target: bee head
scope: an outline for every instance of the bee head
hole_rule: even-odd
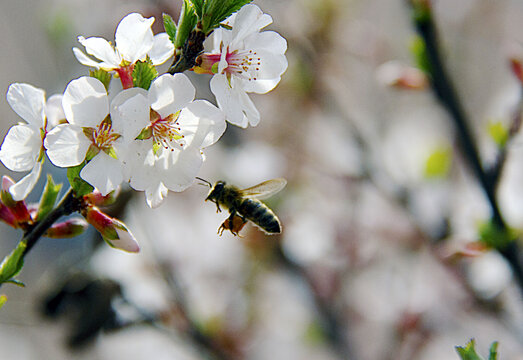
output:
[[[217,181],[211,189],[205,201],[209,200],[215,202],[222,192],[225,185],[225,182],[223,181]]]

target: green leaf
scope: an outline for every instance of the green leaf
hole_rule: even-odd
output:
[[[8,255],[4,259],[0,265],[0,283],[10,282],[17,283],[17,280],[11,279],[19,273],[23,266],[24,254],[26,247],[25,241],[20,241],[17,247]]]
[[[195,29],[197,22],[197,16],[193,7],[189,0],[184,0],[184,4],[183,4],[179,19],[175,42],[174,44],[177,51],[183,48],[190,33]]]
[[[158,75],[156,68],[152,63],[152,61],[148,58],[144,61],[139,61],[135,64],[134,69],[132,74],[133,80],[133,86],[138,87],[148,90],[152,82]]]
[[[1,309],[3,305],[7,302],[7,296],[5,295],[0,295],[0,309]]]
[[[465,347],[456,347],[456,350],[462,360],[483,360],[483,358],[478,355],[475,349],[475,340],[471,339],[469,343],[467,343]],[[497,347],[498,343],[494,342],[490,347],[490,351],[489,360],[497,360]]]
[[[191,2],[195,10],[195,12],[200,19],[201,19],[203,15],[203,11],[205,0],[191,0]]]
[[[423,39],[419,36],[415,36],[411,41],[409,48],[410,51],[414,57],[417,67],[425,73],[430,75],[432,72],[432,68],[426,49],[426,45]]]
[[[57,199],[59,193],[62,187],[62,184],[55,184],[53,180],[51,175],[48,175],[46,184],[42,193],[39,204],[38,211],[36,218],[37,221],[43,218],[53,209]]]
[[[496,341],[492,343],[489,352],[489,359],[487,360],[497,360],[497,352],[498,342]]]
[[[431,8],[430,1],[428,0],[411,0],[412,4],[414,21],[418,23],[426,23],[431,20]]]
[[[177,27],[173,19],[170,15],[163,13],[163,20],[165,32],[168,34],[170,40],[174,45],[176,39]]]
[[[101,82],[102,82],[107,91],[108,91],[110,82],[112,78],[112,74],[104,70],[100,69],[95,69],[97,70],[90,70],[89,73],[90,76],[97,79]]]
[[[449,172],[451,166],[452,160],[452,154],[451,150],[447,147],[439,147],[434,150],[429,156],[426,161],[425,166],[424,176],[430,179],[439,178],[443,178],[447,176]]]
[[[69,182],[77,197],[81,197],[90,193],[94,190],[94,187],[89,184],[81,178],[79,174],[83,168],[86,164],[85,160],[83,163],[77,166],[68,168],[67,175]]]
[[[499,148],[503,148],[506,144],[509,138],[509,131],[501,121],[489,121],[488,128],[488,133],[493,140]]]
[[[205,34],[209,34],[213,29],[219,26],[222,21],[223,21],[235,12],[241,9],[245,5],[251,2],[253,0],[207,0],[204,4],[203,16],[201,16],[202,26],[202,30]]]
[[[496,224],[492,221],[488,221],[481,224],[479,228],[479,238],[480,242],[487,246],[491,248],[500,249],[504,248],[513,241],[515,241],[518,237],[517,231],[513,229],[509,229],[501,228]]]

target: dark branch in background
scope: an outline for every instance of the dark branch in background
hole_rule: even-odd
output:
[[[508,228],[501,214],[496,198],[496,186],[503,166],[499,165],[498,175],[492,177],[482,166],[478,150],[473,138],[466,115],[443,64],[438,44],[436,28],[432,17],[430,1],[426,0],[408,0],[414,12],[414,23],[417,32],[424,42],[426,60],[428,64],[428,73],[431,86],[437,98],[441,104],[449,113],[458,133],[458,141],[464,155],[485,193],[492,212],[492,223],[501,230],[508,232]],[[511,267],[521,291],[523,292],[523,269],[519,257],[519,248],[516,241],[512,241],[509,245],[497,249],[503,257],[507,260]]]
[[[282,265],[302,279],[309,288],[320,320],[320,324],[328,342],[336,353],[341,359],[354,359],[355,357],[348,341],[346,334],[346,326],[344,320],[339,311],[329,300],[322,297],[315,291],[314,286],[306,268],[303,267],[289,258],[279,245],[276,249],[275,254]]]

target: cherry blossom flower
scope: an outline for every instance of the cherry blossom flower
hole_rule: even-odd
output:
[[[168,190],[183,191],[192,184],[203,162],[202,149],[216,142],[224,132],[226,126],[223,112],[205,100],[194,100],[195,89],[185,74],[165,74],[153,81],[149,91],[137,88],[126,90],[117,95],[113,101],[113,106],[118,110],[114,112],[115,119],[125,120],[124,138],[127,145],[124,158],[124,176],[135,190],[145,191],[147,203],[151,208],[160,205],[167,194]]]
[[[61,167],[70,167],[82,164],[85,159],[89,161],[80,172],[80,177],[98,189],[104,196],[116,188],[122,181],[122,167],[119,157],[121,138],[123,132],[124,124],[114,120],[109,116],[109,99],[104,85],[97,79],[90,77],[81,77],[70,82],[64,93],[62,103],[64,112],[68,123],[58,125],[47,134],[44,143],[49,158],[54,165]]]
[[[9,170],[16,171],[31,171],[24,177],[8,189],[14,200],[19,201],[24,199],[31,191],[38,180],[41,172],[42,164],[44,160],[43,143],[43,139],[45,136],[47,123],[46,112],[58,112],[54,109],[60,106],[56,104],[46,104],[45,95],[45,91],[28,84],[20,83],[15,83],[10,85],[7,94],[7,100],[12,108],[27,123],[20,123],[10,128],[5,138],[0,150],[0,160]]]
[[[145,18],[141,15],[137,13],[131,13],[123,18],[117,27],[115,34],[115,47],[113,47],[109,41],[99,37],[93,37],[85,38],[79,35],[78,40],[84,47],[87,53],[102,61],[98,62],[90,58],[79,49],[75,47],[73,51],[78,61],[84,65],[102,69],[108,71],[116,71],[119,75],[122,81],[123,88],[128,88],[132,87],[132,73],[135,63],[140,60],[145,60],[148,55],[154,65],[158,65],[163,63],[169,59],[174,53],[174,46],[166,33],[161,33],[154,36],[151,27],[155,20],[153,17],[149,18]]]
[[[226,113],[226,118],[230,123],[244,128],[249,125],[256,126],[260,120],[260,114],[247,94],[252,92],[260,94],[266,93],[274,88],[279,82],[288,65],[287,60],[284,54],[287,48],[287,41],[275,31],[260,31],[272,22],[272,18],[267,14],[263,14],[260,8],[255,5],[245,5],[238,13],[234,14],[225,22],[232,27],[232,30],[221,28],[214,30],[214,50],[210,53],[202,54],[197,60],[198,66],[194,67],[194,72],[214,74],[210,86],[219,106]]]

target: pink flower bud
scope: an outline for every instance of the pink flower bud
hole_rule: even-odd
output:
[[[118,196],[118,195],[120,191],[120,187],[119,187],[105,196],[104,196],[97,190],[96,189],[91,193],[84,196],[84,199],[86,202],[95,206],[105,206],[113,204]]]
[[[123,222],[109,216],[94,206],[90,206],[85,209],[84,215],[88,223],[89,223],[99,231],[103,238],[110,246],[129,252],[138,252],[140,249],[132,233],[127,228]]]
[[[23,227],[29,223],[32,223],[33,220],[29,211],[24,201],[15,201],[9,191],[10,187],[16,183],[8,176],[2,176],[2,189],[0,193],[0,198],[3,204],[7,208],[1,210],[2,214],[0,216],[1,219],[9,224],[14,227],[17,228]]]
[[[379,66],[376,72],[376,77],[379,82],[385,85],[401,89],[420,90],[425,89],[428,84],[427,76],[419,69],[405,65],[395,61],[390,61]]]
[[[83,233],[89,224],[84,220],[80,218],[72,218],[74,219],[69,219],[63,222],[57,223],[52,226],[46,233],[45,236],[51,238],[69,238],[74,237]]]

